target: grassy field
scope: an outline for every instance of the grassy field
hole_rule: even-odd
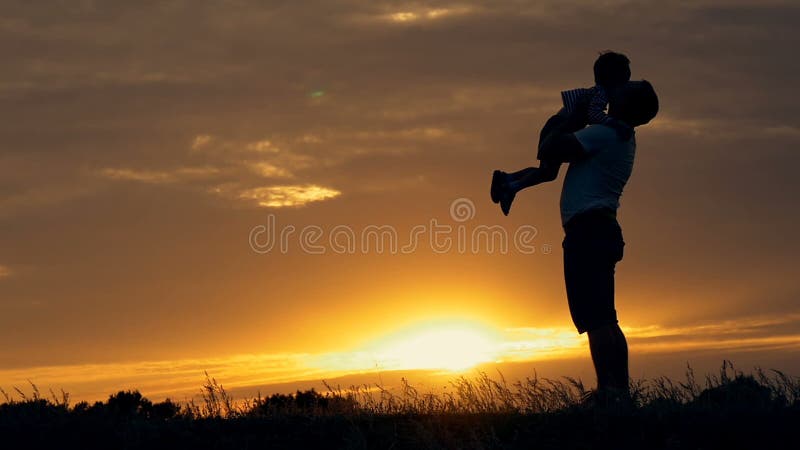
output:
[[[581,401],[588,393],[581,381],[567,377],[557,380],[532,377],[512,384],[483,374],[473,378],[460,377],[451,381],[449,391],[439,394],[420,393],[406,382],[397,392],[378,386],[328,387],[327,392],[308,391],[235,401],[215,379],[207,377],[201,401],[180,403],[169,400],[153,403],[136,391],[120,391],[104,402],[71,404],[66,392],[42,394],[33,383],[28,391],[16,388],[10,393],[1,390],[5,402],[0,405],[0,444],[5,449],[30,448],[136,449],[145,448],[240,449],[269,448],[424,449],[492,449],[496,448],[573,449],[608,448],[652,449],[733,449],[794,448],[800,429],[800,378],[758,369],[748,374],[738,372],[727,361],[717,374],[706,375],[699,382],[689,367],[683,380],[676,381],[665,378],[632,382],[633,406],[619,407],[614,405],[590,406]]]

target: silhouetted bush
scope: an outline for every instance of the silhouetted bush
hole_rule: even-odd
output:
[[[152,404],[148,399],[144,398],[138,390],[133,391],[121,391],[110,396],[106,404],[106,407],[110,415],[117,417],[129,418],[137,415],[146,416],[152,409]]]
[[[297,390],[294,395],[274,394],[263,399],[255,399],[247,413],[253,416],[296,415],[350,414],[357,412],[360,407],[354,399],[335,395],[324,395],[313,389],[303,391]]]
[[[164,401],[152,404],[149,414],[150,417],[157,420],[165,420],[172,419],[179,415],[181,411],[181,405],[169,399],[165,399]]]

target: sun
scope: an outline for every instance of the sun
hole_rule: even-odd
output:
[[[452,371],[461,371],[482,363],[492,361],[497,357],[498,344],[490,328],[471,323],[431,323],[410,328],[392,336],[377,345],[375,351],[375,357],[383,364],[394,369],[442,369]]]

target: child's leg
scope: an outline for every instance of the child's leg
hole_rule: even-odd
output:
[[[542,160],[539,167],[531,167],[523,169],[519,171],[507,174],[507,182],[510,188],[515,192],[525,188],[530,187],[543,182],[552,181],[557,177],[560,164],[550,164]],[[539,142],[539,146],[552,131],[566,120],[566,116],[563,109],[547,120],[540,132]]]
[[[517,192],[521,190],[541,183],[556,180],[561,163],[548,163],[542,160],[539,167],[529,167],[513,173],[505,173],[497,170],[493,175],[491,191],[492,200],[500,205],[504,214],[508,215],[512,203]],[[567,120],[566,110],[562,108],[559,112],[551,117],[545,124],[540,132],[539,148],[548,135]]]
[[[557,178],[561,164],[561,163],[556,162],[540,161],[540,170],[541,182],[548,182],[553,181]]]
[[[567,119],[566,113],[563,109],[558,113],[550,117],[542,128],[540,132],[539,142],[537,148],[541,147],[542,143],[545,139],[555,128],[564,123]]]
[[[543,160],[538,167],[531,167],[512,173],[508,174],[508,180],[507,184],[509,189],[515,193],[525,188],[534,186],[538,184],[555,180],[557,177],[560,166],[560,164],[549,163]]]

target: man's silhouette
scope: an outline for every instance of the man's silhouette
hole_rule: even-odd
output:
[[[563,243],[564,257],[564,272],[569,308],[574,324],[580,333],[587,332],[593,361],[597,376],[597,399],[612,399],[629,398],[628,350],[625,337],[618,324],[614,301],[614,276],[616,263],[622,259],[624,243],[616,215],[620,196],[632,170],[636,148],[635,133],[626,140],[611,127],[597,123],[575,132],[577,122],[586,112],[575,110],[571,115],[551,118],[549,132],[538,151],[541,160],[570,163],[563,184],[560,203],[562,223],[565,231]],[[608,115],[633,127],[645,124],[654,118],[658,110],[658,98],[650,83],[643,80],[630,82],[610,93]]]

